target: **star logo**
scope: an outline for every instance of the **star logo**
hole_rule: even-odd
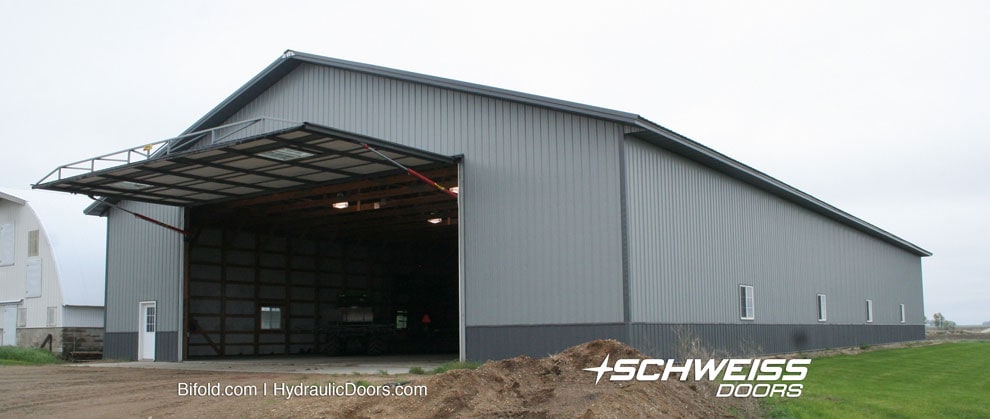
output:
[[[599,367],[587,368],[582,369],[586,371],[596,372],[597,374],[596,380],[595,384],[597,385],[600,380],[605,372],[612,372],[613,368],[608,366],[609,354],[607,354],[601,365]]]

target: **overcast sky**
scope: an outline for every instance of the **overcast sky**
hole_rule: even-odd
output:
[[[990,320],[990,220],[990,2],[980,1],[815,1],[558,2],[309,2],[105,1],[65,2],[0,0],[0,146],[0,187],[27,187],[58,165],[175,136],[277,58],[286,48],[515,90],[635,113],[709,146],[935,253],[923,261],[926,315],[939,312],[963,325]]]

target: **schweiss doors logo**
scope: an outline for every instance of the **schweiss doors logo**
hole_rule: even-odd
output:
[[[681,364],[677,364],[673,359],[619,359],[610,367],[608,354],[600,366],[582,369],[597,373],[595,382],[596,386],[606,373],[611,373],[608,381],[668,381],[674,373],[678,375],[675,380],[686,381],[692,378],[695,382],[705,379],[711,381],[720,381],[715,397],[799,397],[803,390],[803,385],[795,382],[803,381],[807,374],[811,359],[724,359],[720,361],[713,360],[687,359]]]

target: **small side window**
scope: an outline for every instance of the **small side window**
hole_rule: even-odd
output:
[[[152,333],[156,332],[156,318],[157,320],[156,306],[148,306],[145,313],[146,319],[145,323],[146,327],[145,333],[146,332]]]
[[[866,322],[868,323],[872,323],[873,321],[873,301],[867,298],[866,303]]]
[[[817,294],[817,319],[819,322],[823,322],[827,320],[827,316],[826,295],[824,294]]]
[[[278,330],[282,328],[282,318],[281,307],[279,306],[266,305],[261,307],[260,316],[260,330]]]
[[[900,313],[900,322],[905,324],[906,320],[905,304],[901,304],[899,305]]]
[[[754,287],[750,285],[740,285],[740,315],[742,320],[755,320]]]

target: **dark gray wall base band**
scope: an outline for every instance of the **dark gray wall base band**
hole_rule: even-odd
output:
[[[116,360],[135,361],[138,350],[138,343],[137,332],[105,332],[104,342],[103,359],[108,360]]]
[[[680,355],[680,336],[700,339],[707,350],[712,350],[721,355],[749,355],[783,353],[832,348],[860,346],[904,341],[921,340],[925,338],[924,326],[916,325],[843,325],[823,324],[817,325],[724,324],[631,324],[632,345],[646,354],[663,357]]]
[[[120,360],[133,361],[137,360],[138,344],[137,332],[111,332],[105,334],[103,358],[107,360]],[[178,362],[178,332],[156,332],[156,361]]]
[[[478,360],[501,359],[522,355],[533,357],[542,357],[559,352],[563,349],[595,339],[614,339],[626,342],[626,326],[621,323],[606,324],[545,325],[525,326],[467,326],[466,331],[466,355],[468,360]]]
[[[156,361],[160,361],[175,362],[179,361],[178,348],[178,332],[164,332],[160,331],[156,333]]]
[[[544,325],[467,327],[467,358],[473,360],[502,359],[523,354],[534,357],[546,356],[580,343],[596,339],[616,339],[628,343],[650,356],[669,357],[680,356],[681,337],[701,339],[704,347],[721,355],[746,355],[779,353],[918,340],[925,339],[924,325],[780,325],[758,324],[631,324],[629,330],[631,338],[627,338],[625,326],[621,324],[592,324],[588,325]]]

